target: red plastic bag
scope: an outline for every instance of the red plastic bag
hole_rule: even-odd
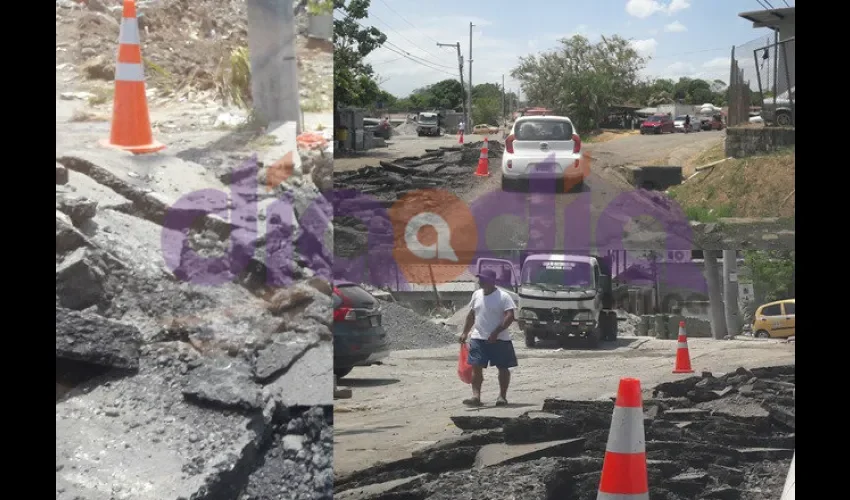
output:
[[[461,345],[458,363],[458,375],[461,381],[467,384],[471,384],[472,381],[473,371],[472,365],[468,364],[468,344],[464,343]]]

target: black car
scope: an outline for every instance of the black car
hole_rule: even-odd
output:
[[[338,379],[348,375],[355,366],[369,366],[389,356],[389,341],[382,325],[382,314],[379,301],[366,290],[354,283],[339,281],[334,283],[333,298],[333,326],[332,330],[334,339],[334,372]]]

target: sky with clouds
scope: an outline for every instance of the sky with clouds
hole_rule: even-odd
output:
[[[491,0],[484,2],[459,2],[451,0],[371,0],[370,15],[360,24],[376,26],[387,35],[389,43],[368,56],[384,89],[397,96],[406,96],[414,89],[458,76],[456,49],[440,47],[436,43],[460,43],[464,60],[469,56],[469,22],[473,23],[473,84],[500,83],[504,73],[507,90],[519,89],[519,84],[508,75],[520,57],[553,49],[560,38],[581,34],[595,41],[602,35],[619,35],[630,40],[639,52],[651,58],[644,73],[650,77],[676,78],[683,76],[728,81],[730,47],[770,36],[772,32],[764,28],[754,30],[752,23],[739,17],[738,13],[763,9],[763,4],[778,8],[795,5],[793,0],[643,0],[599,0],[589,1],[561,0]],[[468,75],[468,66],[464,66],[464,80]]]

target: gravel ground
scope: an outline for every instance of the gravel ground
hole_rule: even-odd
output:
[[[391,347],[394,350],[423,349],[445,346],[455,341],[455,336],[452,330],[437,324],[410,309],[395,303],[385,302],[383,306],[383,325],[392,342]]]
[[[248,484],[238,500],[262,500],[276,498],[285,498],[289,500],[324,500],[333,498],[333,411],[331,407],[314,407],[305,410],[292,409],[292,418],[277,429],[261,464],[249,477]]]

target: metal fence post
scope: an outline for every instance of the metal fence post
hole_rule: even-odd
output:
[[[792,125],[795,125],[796,118],[795,113],[795,108],[794,99],[792,95],[792,91],[790,70],[788,62],[787,55],[786,45],[788,41],[787,39],[786,41],[782,42],[782,50],[783,54],[782,58],[786,76],[786,83],[790,106],[791,108],[791,121]]]

